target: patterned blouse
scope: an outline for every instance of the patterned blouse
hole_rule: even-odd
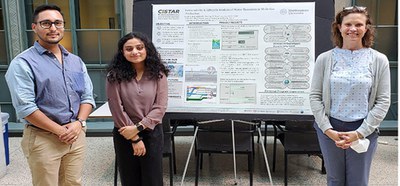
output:
[[[368,100],[372,84],[372,69],[371,67],[373,54],[371,48],[364,48],[354,51],[338,48],[333,49],[333,60],[332,73],[330,78],[331,86],[331,117],[347,122],[356,121],[365,118],[368,113]]]

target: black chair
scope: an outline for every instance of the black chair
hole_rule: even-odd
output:
[[[274,125],[274,131],[280,130],[280,132],[276,134],[274,138],[273,171],[275,171],[276,151],[276,143],[277,139],[279,139],[284,148],[284,182],[285,186],[287,185],[287,156],[290,154],[308,154],[309,156],[314,155],[319,156],[322,160],[321,173],[324,174],[326,173],[325,170],[323,157],[319,145],[317,135],[313,126],[313,121],[285,121],[285,129],[280,125]]]
[[[198,185],[199,170],[202,168],[203,153],[226,153],[233,154],[232,137],[232,128],[231,121],[221,121],[205,124],[198,124],[199,129],[196,138],[196,145],[195,149],[196,157],[196,170],[195,185]],[[250,176],[250,185],[254,184],[253,183],[253,163],[254,141],[253,134],[255,130],[255,126],[237,122],[234,123],[235,147],[235,154],[248,154],[248,169]]]
[[[173,174],[176,173],[175,151],[174,135],[175,131],[171,129],[169,122],[165,122],[161,124],[163,126],[164,140],[163,153],[163,157],[168,157],[169,159],[169,163],[170,181],[170,185],[173,186]],[[115,157],[115,163],[114,182],[114,186],[117,186],[118,180],[118,165]],[[175,173],[174,171],[175,169]]]

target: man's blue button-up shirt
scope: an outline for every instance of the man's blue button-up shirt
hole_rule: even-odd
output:
[[[15,108],[18,118],[22,119],[29,115],[38,109],[55,122],[59,124],[64,124],[75,120],[78,114],[80,104],[84,103],[88,103],[95,107],[95,103],[93,97],[93,87],[85,65],[79,57],[69,52],[63,47],[59,45],[62,52],[63,64],[57,60],[56,56],[44,48],[36,41],[33,46],[23,52],[13,59],[5,75],[10,91],[14,108]]]

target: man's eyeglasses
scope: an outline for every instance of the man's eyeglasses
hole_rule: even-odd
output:
[[[361,6],[351,6],[347,7],[343,7],[343,11],[349,11],[355,9],[353,10],[364,11],[368,8]]]
[[[50,27],[54,24],[55,27],[59,29],[61,28],[65,28],[64,27],[65,22],[63,21],[58,20],[53,22],[52,22],[48,20],[46,20],[38,22],[41,27],[45,29],[47,29],[52,28]],[[34,23],[37,24],[37,22]]]

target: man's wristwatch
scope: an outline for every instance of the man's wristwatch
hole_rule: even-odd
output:
[[[83,120],[79,118],[77,118],[78,120],[81,124],[82,128],[86,127],[86,120]]]
[[[144,126],[142,124],[138,123],[137,122],[136,126],[139,132],[143,131],[144,130]]]

